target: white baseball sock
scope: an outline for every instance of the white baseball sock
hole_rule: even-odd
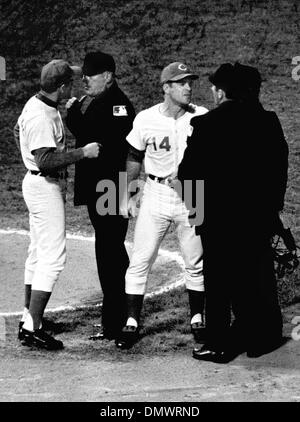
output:
[[[137,322],[134,318],[130,317],[129,317],[126,324],[127,326],[131,326],[138,327],[138,323]]]
[[[191,324],[195,323],[202,322],[202,315],[199,313],[198,313],[194,315],[191,320]]]
[[[21,322],[24,322],[29,312],[29,309],[25,307],[24,308],[21,320]]]
[[[28,310],[26,317],[24,321],[23,328],[24,329],[32,332],[34,331],[33,326],[33,320]],[[40,323],[39,329],[43,328],[42,327],[42,323]]]
[[[25,328],[25,330],[33,332],[34,331],[33,326],[33,320],[29,312],[28,312],[26,317],[25,320],[23,327],[24,330]]]

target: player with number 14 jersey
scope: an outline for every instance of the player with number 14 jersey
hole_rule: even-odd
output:
[[[164,101],[139,113],[134,120],[132,129],[126,138],[130,146],[127,160],[128,186],[138,177],[144,159],[145,172],[148,176],[143,191],[139,213],[135,228],[133,248],[129,267],[126,274],[127,321],[120,338],[116,343],[117,347],[124,349],[129,348],[138,339],[139,321],[143,298],[146,291],[148,273],[157,255],[159,247],[171,224],[175,225],[177,235],[185,266],[184,278],[189,297],[191,319],[190,323],[195,339],[199,340],[204,327],[203,313],[204,305],[203,250],[200,236],[196,235],[194,226],[189,223],[189,213],[181,196],[175,188],[178,167],[183,157],[192,128],[189,122],[193,116],[204,114],[208,111],[205,107],[196,106],[191,103],[192,88],[194,80],[199,78],[184,63],[174,62],[164,68],[161,74],[161,83],[164,95]],[[129,198],[124,215],[135,216],[135,203]]]

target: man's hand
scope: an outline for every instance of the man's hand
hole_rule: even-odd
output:
[[[65,105],[66,110],[67,109],[71,108],[75,101],[77,101],[79,100],[75,97],[73,97],[69,99]]]
[[[96,142],[95,142],[87,144],[83,147],[82,148],[84,155],[85,158],[97,158],[99,154],[100,150],[100,149],[102,146],[102,145]]]
[[[133,197],[129,199],[128,204],[128,214],[129,218],[133,217],[137,217],[139,210],[137,206],[137,202],[135,197],[133,195]]]
[[[129,199],[128,202],[126,200],[122,200],[122,202],[120,206],[120,214],[125,218],[129,218],[136,217],[138,214],[138,209],[136,201],[137,200],[133,197]]]
[[[182,186],[181,182],[177,177],[175,178],[170,177],[168,181],[168,186],[174,189],[181,198],[182,196]]]

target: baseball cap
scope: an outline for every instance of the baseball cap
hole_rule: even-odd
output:
[[[199,76],[193,73],[184,63],[180,62],[173,62],[167,66],[162,70],[160,79],[161,83],[165,83],[169,81],[178,81],[186,77],[190,77],[194,79],[198,79],[200,77]]]
[[[251,95],[257,96],[259,93],[262,81],[261,75],[257,68],[250,66],[241,64],[237,62],[234,65],[234,69],[237,78],[239,82],[241,91],[243,91]]]
[[[231,63],[224,63],[212,74],[208,78],[211,83],[217,87],[223,89],[228,89],[234,86],[234,85],[236,81],[236,76],[235,72],[234,67]]]
[[[91,76],[102,73],[105,71],[109,71],[115,73],[116,66],[113,57],[110,55],[100,51],[96,51],[98,52],[93,52],[87,53],[84,59],[84,63],[82,68],[82,72],[84,75]]]
[[[56,91],[57,88],[63,84],[69,82],[74,74],[81,74],[81,68],[77,66],[70,66],[68,62],[64,60],[60,59],[56,59],[49,62],[48,64],[44,65],[41,72],[40,83],[42,89],[49,93]]]

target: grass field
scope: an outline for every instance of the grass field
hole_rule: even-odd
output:
[[[0,91],[0,228],[28,229],[28,219],[26,207],[22,197],[21,185],[25,170],[12,136],[12,128],[26,100],[37,90],[40,66],[54,57],[63,57],[75,64],[81,63],[86,51],[102,48],[115,55],[119,83],[131,99],[138,111],[162,100],[158,82],[161,68],[172,61],[183,60],[192,66],[200,75],[199,83],[195,85],[194,102],[211,109],[213,105],[207,75],[223,62],[236,61],[257,66],[263,75],[261,100],[265,108],[276,111],[282,124],[289,147],[289,174],[284,213],[284,219],[300,245],[300,167],[299,163],[300,145],[300,82],[292,78],[293,65],[292,58],[300,55],[299,21],[300,15],[297,1],[291,0],[274,1],[270,0],[208,0],[183,2],[179,0],[147,0],[143,2],[110,0],[95,2],[91,0],[49,0],[43,3],[36,0],[22,5],[16,0],[0,3],[0,13],[3,18],[0,25],[0,55],[7,59],[7,82],[1,82]],[[74,169],[71,165],[67,201],[67,231],[74,233],[92,235],[93,231],[85,208],[72,206]],[[279,282],[280,297],[283,305],[299,299],[299,269],[294,275]],[[162,245],[165,249],[178,250],[178,243],[172,226]],[[126,239],[132,240],[134,224],[132,219]],[[74,147],[74,141],[68,132],[67,140],[70,148]],[[241,140],[241,150],[246,154],[248,149]],[[77,95],[80,90],[78,82],[75,88]]]

